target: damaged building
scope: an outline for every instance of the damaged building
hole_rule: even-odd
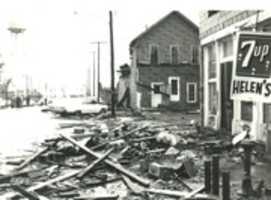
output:
[[[131,65],[130,82],[130,86],[131,106],[139,108],[156,108],[162,106],[176,110],[184,110],[197,109],[199,105],[198,91],[199,73],[198,51],[199,47],[199,34],[198,27],[192,22],[178,11],[172,11],[167,15],[134,39],[130,44]]]
[[[202,62],[201,78],[202,82],[201,88],[203,93],[202,118],[203,125],[211,127],[215,129],[223,129],[233,134],[240,133],[245,126],[250,128],[250,135],[253,139],[266,141],[268,133],[268,127],[271,121],[271,105],[268,101],[263,102],[264,96],[256,101],[255,97],[260,95],[261,91],[261,82],[270,82],[270,73],[266,72],[257,75],[257,70],[253,69],[251,73],[246,75],[241,71],[249,70],[249,67],[242,67],[240,72],[234,68],[236,60],[242,59],[242,54],[238,53],[237,59],[237,37],[240,32],[246,32],[250,34],[259,35],[265,34],[270,31],[271,19],[271,13],[266,11],[249,10],[239,11],[214,11],[202,11],[200,16],[201,20],[200,25],[200,35],[203,61]],[[231,97],[236,93],[241,94],[242,92],[243,97],[238,99]],[[266,83],[267,93],[270,86]],[[271,62],[267,60],[270,55],[266,57],[267,64]],[[253,64],[257,69],[261,66]],[[233,89],[231,94],[231,85],[233,82]],[[238,72],[241,78],[237,78]],[[237,79],[233,80],[234,76]],[[251,59],[249,63],[251,66]]]

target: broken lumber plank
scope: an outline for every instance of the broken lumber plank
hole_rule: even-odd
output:
[[[70,172],[70,173],[59,176],[53,179],[49,180],[45,182],[40,183],[36,185],[32,186],[27,189],[26,190],[26,191],[31,192],[33,192],[34,191],[42,188],[48,186],[57,182],[63,181],[67,179],[71,178],[77,175],[80,171],[81,170],[77,170],[77,171]],[[5,197],[5,199],[11,198],[16,196],[16,194],[12,193],[7,193],[2,197]]]
[[[36,185],[32,186],[31,187],[26,190],[28,191],[34,191],[40,189],[49,185],[54,184],[54,183],[63,181],[76,176],[79,172],[80,174],[80,170],[76,170],[78,171],[75,171],[59,176],[53,179],[49,180],[45,182],[40,183]]]
[[[94,181],[87,183],[83,183],[84,186],[88,188],[93,187],[105,185],[109,183],[118,182],[116,181],[120,181],[123,179],[119,177],[115,177],[117,178],[113,178],[108,180],[104,180],[96,182],[92,182]]]
[[[156,139],[157,136],[149,136],[147,137],[138,138],[134,139],[128,141],[130,142],[134,142],[133,143],[145,141],[152,140]]]
[[[7,175],[0,176],[0,183],[1,183],[10,179],[14,177],[26,174],[33,172],[39,171],[44,169],[46,168],[40,168],[42,169],[28,170],[24,171],[14,172],[10,174],[5,174]]]
[[[155,194],[166,195],[166,196],[179,197],[183,197],[187,195],[188,193],[189,192],[185,192],[173,190],[159,189],[146,189],[143,191]]]
[[[199,193],[205,189],[205,186],[204,185],[200,187],[199,188],[192,191],[186,195],[185,194],[185,199],[186,199],[190,198],[194,196],[198,193]]]
[[[175,197],[184,197],[184,196],[189,194],[188,192],[184,192],[172,190],[158,189],[151,189],[142,187],[132,182],[128,177],[122,176],[124,182],[129,189],[135,194],[142,194],[143,192],[147,192],[155,194],[170,196]]]
[[[194,191],[193,190],[185,181],[183,181],[176,173],[174,174],[176,179],[185,187],[190,191]]]
[[[195,196],[188,198],[185,199],[187,200],[221,200],[221,198],[217,196],[210,194],[196,194]]]
[[[115,163],[107,159],[104,160],[105,163],[119,172],[127,176],[133,180],[145,186],[149,186],[150,182],[150,181],[144,179],[126,169],[121,165],[117,163]],[[73,144],[77,146],[83,150],[90,155],[95,157],[100,159],[101,155],[87,148],[86,146],[82,145],[73,139],[69,137],[64,135],[65,134],[60,134],[60,136],[61,136],[72,143]]]
[[[27,159],[21,164],[17,167],[16,166],[15,170],[20,170],[24,168],[25,167],[35,159],[42,154],[48,150],[48,147],[47,147],[45,148],[44,148],[39,151],[33,155],[31,156]]]
[[[141,131],[149,127],[147,126],[149,125],[144,125],[144,126],[136,128],[131,130],[127,133],[126,134],[121,136],[114,139],[113,141],[125,138],[139,131]]]
[[[18,185],[12,185],[12,188],[17,191],[25,197],[29,199],[30,200],[40,200],[39,196],[35,193],[33,192],[29,192],[25,190],[25,189]]]
[[[104,155],[97,159],[87,167],[81,172],[77,175],[77,178],[81,179],[82,178],[91,170],[98,164],[100,163],[108,157],[114,150],[114,148],[112,148],[108,150]]]
[[[103,196],[95,196],[97,197],[93,196],[84,196],[76,197],[73,199],[78,200],[115,200],[119,198],[119,195],[105,195]]]

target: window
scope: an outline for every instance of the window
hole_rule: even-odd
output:
[[[208,17],[210,17],[218,13],[220,11],[216,10],[211,10],[209,11],[208,12]]]
[[[175,79],[171,80],[171,94],[173,95],[177,95],[178,93],[178,84],[177,80],[173,80]]]
[[[189,82],[188,84],[187,82],[187,88],[186,86],[187,93],[186,91],[187,98],[187,102],[190,103],[195,103],[197,100],[197,83],[193,82]]]
[[[216,76],[216,57],[215,44],[213,44],[209,46],[208,49],[208,73],[209,73],[208,75],[209,79],[217,77]]]
[[[251,102],[246,101],[242,101],[241,104],[241,120],[243,120],[251,122],[253,117],[253,103]]]
[[[179,51],[178,50],[178,46],[174,45],[176,46],[171,46],[170,49],[171,64],[178,64],[178,57]]]
[[[222,40],[222,52],[223,58],[225,58],[233,55],[233,40],[232,36],[230,36]]]
[[[169,77],[169,81],[170,93],[170,100],[173,101],[179,101],[180,99],[180,78],[178,77]]]
[[[264,113],[263,119],[264,123],[271,123],[271,104],[269,104],[265,103],[264,106],[263,115]]]
[[[218,108],[218,96],[216,87],[216,83],[214,82],[212,82],[208,84],[209,96],[209,112],[210,114],[214,114],[214,116],[217,112]]]
[[[198,64],[198,47],[192,46],[192,63],[194,64]]]
[[[153,86],[154,92],[153,90],[154,94],[160,94],[161,90],[160,86],[161,87],[162,86],[158,84],[154,84]]]
[[[158,45],[150,45],[150,63],[153,64],[158,64]]]

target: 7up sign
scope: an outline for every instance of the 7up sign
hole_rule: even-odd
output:
[[[267,34],[257,34],[253,33],[240,33],[238,43],[237,53],[236,68],[236,75],[239,76],[257,77],[264,78],[269,78],[271,70],[271,39],[270,34],[266,35]]]
[[[235,59],[232,79],[231,90],[231,98],[236,99],[248,101],[267,102],[271,102],[271,42],[271,33],[240,32],[237,38]]]

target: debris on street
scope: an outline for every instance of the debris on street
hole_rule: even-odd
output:
[[[201,198],[218,199],[212,194],[204,193],[206,179],[204,162],[217,153],[222,155],[230,152],[234,158],[240,157],[240,152],[233,150],[231,143],[232,137],[227,137],[215,134],[210,130],[198,127],[196,123],[175,123],[163,122],[147,118],[127,116],[114,119],[110,118],[86,120],[81,120],[80,123],[60,124],[55,138],[47,138],[40,145],[37,151],[28,156],[6,159],[5,164],[12,168],[9,172],[0,175],[0,195],[6,199],[52,199],[157,199],[186,199]]]

